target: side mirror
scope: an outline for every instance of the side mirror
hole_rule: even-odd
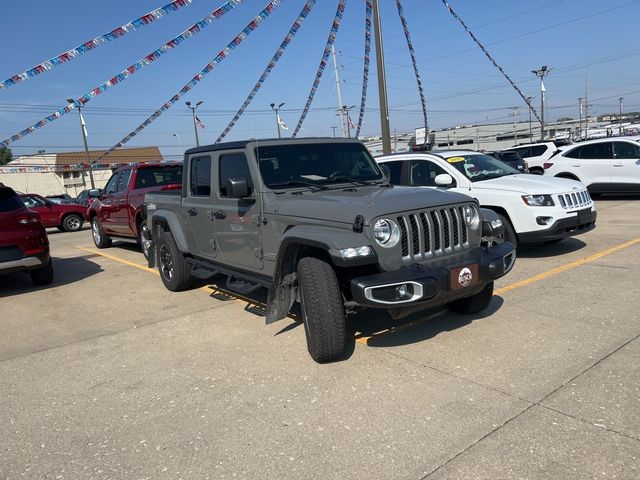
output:
[[[234,198],[244,198],[249,196],[249,186],[247,181],[247,177],[235,177],[233,178],[228,178],[226,184],[226,191],[227,197]]]
[[[99,189],[90,189],[88,193],[88,197],[93,198],[99,198],[101,193],[101,190]]]
[[[434,181],[437,186],[448,187],[455,186],[455,182],[450,174],[440,174],[435,177]]]
[[[379,166],[384,176],[387,181],[390,181],[391,174],[390,169],[387,164],[379,164]]]

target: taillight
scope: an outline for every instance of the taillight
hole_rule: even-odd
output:
[[[552,167],[553,165],[553,163],[543,163],[543,167],[544,169],[548,169]]]
[[[39,223],[41,219],[37,216],[26,216],[24,217],[20,217],[17,219],[17,223],[26,225],[27,224]]]

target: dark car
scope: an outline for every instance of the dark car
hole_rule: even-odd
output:
[[[80,192],[76,198],[74,203],[78,204],[79,205],[88,206],[90,202],[93,198],[89,196],[90,189],[85,189]],[[101,193],[101,189],[95,189],[100,193]]]
[[[519,153],[514,151],[493,151],[491,152],[484,152],[488,155],[492,156],[497,159],[507,164],[521,173],[529,173],[528,166],[525,160],[521,157]]]
[[[65,231],[69,232],[81,230],[84,221],[88,219],[86,207],[76,204],[57,204],[48,199],[36,194],[21,194],[20,197],[26,206],[40,215],[42,223],[46,227],[56,227],[61,231]]]
[[[53,270],[49,252],[49,243],[45,229],[38,214],[28,209],[17,194],[11,188],[0,185],[0,274],[7,274],[22,271],[29,271],[34,285],[45,285],[51,283],[53,276]]]

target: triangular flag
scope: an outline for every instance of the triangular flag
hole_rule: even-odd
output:
[[[287,130],[289,129],[288,127],[282,119],[278,113],[277,118],[278,123],[283,130]]]
[[[546,88],[545,88],[543,80],[541,78],[541,92],[546,92]]]
[[[88,133],[86,125],[86,123],[82,114],[81,111],[79,112],[80,116],[81,124],[83,132],[84,137],[88,137]]]
[[[205,126],[196,115],[195,117],[196,123],[200,128],[204,129],[205,127]]]

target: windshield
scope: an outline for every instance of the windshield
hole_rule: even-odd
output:
[[[312,144],[307,143],[291,145],[275,145],[256,148],[256,156],[258,160],[261,174],[264,182],[268,187],[273,189],[306,186],[324,188],[328,185],[336,183],[344,183],[367,184],[372,181],[380,181],[384,179],[383,175],[378,166],[364,146],[357,143],[322,143]]]
[[[471,155],[463,155],[446,158],[446,161],[466,176],[470,181],[475,182],[520,173],[515,169],[498,159],[482,154],[473,154]]]

